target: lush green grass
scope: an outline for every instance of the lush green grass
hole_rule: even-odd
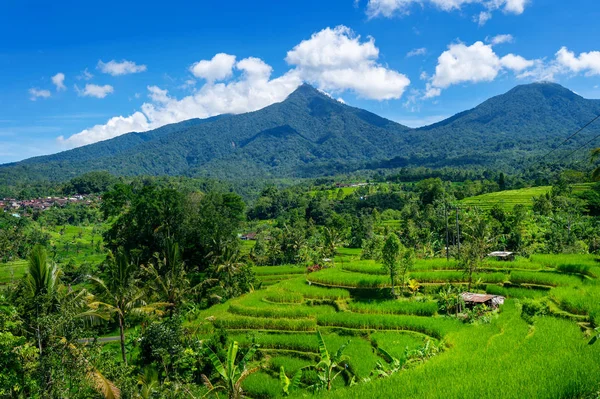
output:
[[[485,288],[486,292],[490,294],[503,296],[507,298],[540,298],[548,294],[543,290],[538,290],[530,288],[503,287],[496,285],[487,285]]]
[[[382,314],[412,315],[425,316],[433,316],[438,310],[437,302],[433,301],[428,301],[424,302],[404,300],[389,300],[385,301],[362,301],[352,302],[347,306],[352,312],[359,313]]]
[[[323,315],[317,317],[317,323],[321,326],[330,326],[368,330],[405,330],[419,332],[437,338],[441,338],[448,332],[459,327],[458,321],[453,319],[444,317],[427,317],[400,315],[378,314],[364,314],[345,312]]]
[[[531,208],[533,203],[532,201],[534,197],[538,197],[545,194],[550,191],[551,187],[549,186],[541,186],[539,187],[533,187],[514,190],[509,190],[485,194],[473,197],[466,198],[459,202],[464,206],[476,206],[483,209],[490,209],[496,204],[508,210],[512,209],[515,205],[519,204],[529,208]]]
[[[282,396],[276,375],[283,364],[289,376],[302,367],[315,362],[319,355],[315,331],[320,329],[331,352],[350,339],[346,352],[350,369],[358,376],[359,386],[345,389],[342,379],[336,383],[332,395],[343,397],[387,397],[400,395],[410,397],[471,397],[471,393],[483,398],[502,397],[581,397],[593,391],[600,371],[600,349],[588,346],[576,322],[600,320],[600,286],[594,277],[595,257],[572,255],[567,256],[537,255],[529,259],[520,258],[513,262],[486,261],[486,272],[475,274],[474,281],[480,279],[486,284],[485,291],[507,297],[506,303],[499,312],[491,315],[491,323],[465,324],[453,317],[437,316],[437,304],[432,288],[435,284],[462,283],[467,279],[462,271],[439,267],[449,265],[444,259],[425,260],[410,275],[420,281],[429,293],[420,299],[375,300],[376,294],[386,291],[361,290],[309,285],[306,279],[332,285],[365,288],[388,286],[388,276],[373,271],[382,269],[375,262],[356,260],[357,250],[343,250],[336,258],[337,267],[301,276],[289,272],[290,266],[279,267],[274,274],[261,276],[298,276],[207,309],[186,326],[203,326],[203,334],[210,335],[211,327],[228,329],[230,337],[244,346],[256,342],[266,362],[264,370],[244,384],[249,397],[266,397]],[[403,361],[407,352],[423,346],[428,339],[443,340],[446,351],[418,366],[404,370],[388,379],[365,383],[361,379],[369,377],[379,358],[375,347],[381,347]],[[520,316],[520,302],[526,299],[541,300],[550,306],[550,316],[536,318],[530,327]],[[516,284],[545,285],[547,290],[501,285],[506,281]],[[573,362],[576,371],[568,369]],[[499,395],[498,386],[504,386]]]
[[[329,289],[308,284],[304,278],[300,279],[288,280],[280,283],[278,286],[285,290],[302,294],[306,299],[332,299],[330,300],[346,299],[350,297],[349,291],[344,289]]]
[[[7,284],[15,280],[19,279],[26,274],[27,266],[27,260],[18,260],[5,263],[0,263],[0,285]]]
[[[589,346],[582,336],[577,325],[570,321],[552,318],[537,319],[534,330],[520,317],[518,308],[513,302],[508,301],[499,317],[487,325],[465,326],[452,332],[447,339],[451,347],[448,351],[429,360],[425,365],[400,372],[387,379],[379,380],[369,384],[360,384],[352,388],[334,391],[324,396],[344,398],[386,398],[398,396],[416,398],[535,398],[584,397],[598,390],[600,370],[600,345]]]
[[[350,272],[334,268],[330,268],[308,275],[307,279],[312,282],[325,285],[354,288],[382,288],[391,286],[389,277],[382,274],[369,274]],[[416,279],[419,283],[450,283],[465,282],[468,278],[466,274],[460,271],[433,271],[431,272],[410,272],[408,277]],[[477,273],[473,275],[473,282],[480,280],[484,283],[501,283],[507,280],[505,273],[495,272],[493,273]]]
[[[516,271],[510,273],[510,282],[517,284],[529,284],[549,286],[555,287],[560,286],[578,285],[583,281],[579,277],[549,272],[530,272]]]
[[[306,268],[296,265],[283,265],[281,266],[254,266],[253,270],[257,276],[278,275],[306,274]]]
[[[542,186],[538,187],[533,187],[514,190],[509,190],[491,193],[465,198],[459,202],[464,206],[476,206],[483,209],[489,209],[496,205],[498,205],[507,210],[512,210],[513,207],[518,204],[531,208],[533,204],[533,198],[538,197],[545,194],[551,190],[551,186]],[[589,189],[591,185],[584,183],[572,185],[573,192],[581,192]]]
[[[381,348],[385,350],[393,356],[403,361],[406,357],[406,350],[413,350],[423,345],[429,338],[422,335],[410,333],[411,332],[376,332],[369,335],[373,346]]]
[[[282,303],[302,303],[304,299],[303,295],[300,293],[290,291],[278,290],[271,290],[265,294],[264,299],[269,302]]]

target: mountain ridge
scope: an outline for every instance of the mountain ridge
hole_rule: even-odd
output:
[[[393,161],[404,166],[421,165],[436,167],[460,164],[497,165],[513,162],[515,153],[535,155],[539,151],[550,148],[600,112],[600,100],[586,99],[555,83],[533,83],[514,87],[506,93],[492,97],[475,107],[428,126],[412,129],[365,110],[344,104],[306,84],[301,85],[283,101],[252,112],[234,115],[229,114],[203,119],[191,119],[142,133],[134,132],[96,143],[51,155],[32,158],[16,163],[0,165],[0,180],[6,180],[10,171],[27,178],[66,179],[91,170],[105,170],[118,175],[201,175],[227,178],[240,176],[240,170],[254,177],[301,177],[335,173]]]

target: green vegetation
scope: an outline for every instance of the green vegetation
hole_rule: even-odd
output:
[[[326,179],[284,188],[268,185],[248,207],[242,198],[229,190],[199,190],[187,180],[115,180],[104,174],[88,174],[64,187],[67,192],[109,190],[84,206],[74,204],[38,212],[21,211],[20,217],[0,213],[0,362],[7,371],[0,373],[0,396],[44,398],[48,397],[214,397],[218,394],[230,397],[272,398],[290,396],[387,397],[401,395],[420,397],[592,397],[598,390],[600,367],[599,345],[588,345],[600,322],[600,236],[594,196],[583,196],[563,178],[526,206],[453,209],[463,194],[517,183],[516,176],[446,183],[439,178],[414,179],[427,171],[401,172],[396,177],[380,175],[376,184],[367,184],[333,197],[336,182]],[[503,306],[499,297],[478,306],[464,292],[504,296]],[[487,257],[488,252],[502,249],[516,253],[515,260],[503,261]],[[585,193],[600,194],[600,186],[591,186]]]

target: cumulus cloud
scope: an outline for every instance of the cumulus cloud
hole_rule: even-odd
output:
[[[423,47],[424,48],[416,48],[408,52],[406,56],[409,57],[419,56],[424,55],[427,53],[427,49]]]
[[[600,75],[600,51],[593,51],[580,53],[578,56],[573,52],[568,50],[566,47],[562,47],[556,54],[556,63],[567,72],[578,73],[585,73],[586,76]]]
[[[42,90],[35,88],[31,88],[29,89],[30,99],[31,101],[35,101],[39,98],[49,98],[51,95],[50,91],[46,90]]]
[[[486,38],[486,41],[492,44],[492,45],[496,45],[506,43],[510,43],[514,41],[514,37],[512,35],[508,34],[499,34],[501,35],[497,35],[490,38]]]
[[[94,84],[86,84],[84,88],[80,89],[76,84],[75,89],[80,96],[86,96],[100,98],[105,98],[109,94],[114,93],[114,88],[110,85],[104,85],[102,86]]]
[[[138,65],[134,62],[126,60],[118,61],[112,60],[106,63],[101,60],[99,60],[97,65],[97,69],[104,73],[109,74],[113,76],[117,76],[138,73],[143,72],[147,70],[147,65]]]
[[[439,56],[435,72],[427,84],[425,97],[429,98],[441,95],[441,90],[456,84],[468,82],[473,83],[494,80],[502,70],[509,70],[515,72],[521,72],[534,66],[536,61],[526,59],[518,55],[510,54],[500,57],[494,52],[492,45],[478,41],[469,46],[462,43],[456,43],[449,45],[448,49]]]
[[[83,71],[82,71],[80,75],[76,76],[76,79],[79,80],[87,80],[85,81],[92,79],[94,75],[89,72],[87,68]]]
[[[410,84],[410,80],[404,75],[375,62],[379,55],[379,50],[375,45],[374,38],[369,37],[367,41],[361,41],[360,36],[354,34],[348,27],[339,26],[335,28],[327,28],[312,35],[310,39],[304,40],[287,53],[286,60],[305,81],[312,83],[324,90],[334,92],[352,90],[360,96],[379,100],[396,99],[401,97],[406,87]]]
[[[66,147],[75,147],[111,138],[133,131],[145,131],[165,125],[193,118],[203,118],[226,113],[236,114],[257,110],[283,100],[303,82],[308,82],[329,93],[339,93],[349,90],[365,98],[382,100],[400,97],[410,82],[404,75],[377,63],[379,52],[372,37],[363,41],[348,28],[341,26],[332,29],[328,28],[314,34],[300,43],[287,53],[286,60],[291,68],[281,76],[272,78],[272,67],[259,58],[249,57],[236,61],[236,56],[221,53],[208,60],[202,60],[192,65],[189,70],[197,77],[207,81],[190,95],[177,99],[166,90],[157,86],[148,86],[148,101],[142,105],[140,110],[131,115],[112,118],[106,123],[92,127],[67,138],[62,137],[58,140]]]
[[[56,90],[58,91],[62,91],[66,90],[66,86],[64,85],[65,75],[62,73],[57,73],[57,74],[51,77],[52,83],[56,86]]]
[[[223,53],[218,53],[210,60],[202,60],[192,65],[190,68],[191,73],[196,77],[204,79],[209,82],[220,81],[232,76],[236,58],[235,56]]]
[[[512,54],[508,54],[500,59],[501,65],[506,68],[516,72],[520,72],[535,65],[535,61],[526,59],[521,56]]]
[[[414,5],[418,5],[423,6],[428,4],[440,10],[448,12],[460,10],[464,7],[462,6],[474,4],[485,9],[472,18],[481,25],[485,24],[492,16],[493,11],[501,10],[505,13],[515,14],[518,15],[523,13],[529,0],[369,0],[367,4],[366,13],[369,18],[382,17],[390,18],[396,16],[401,16],[409,14]]]

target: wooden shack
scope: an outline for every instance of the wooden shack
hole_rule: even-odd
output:
[[[505,299],[503,296],[486,294],[481,294],[465,292],[460,295],[461,296],[467,308],[472,308],[479,305],[483,304],[490,308],[494,309],[503,304]]]
[[[515,259],[515,255],[513,252],[503,251],[495,251],[490,253],[486,256],[490,257],[498,259],[496,260],[507,261],[512,261]]]

